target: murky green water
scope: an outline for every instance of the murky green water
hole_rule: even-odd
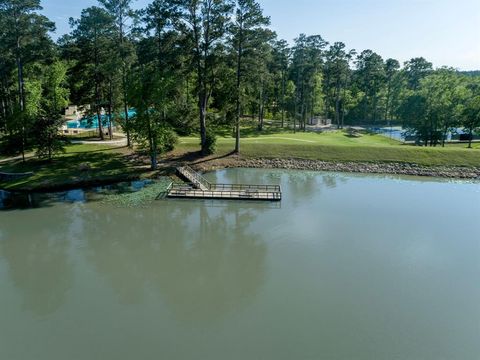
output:
[[[294,360],[321,359],[478,360],[480,356],[480,184],[333,174],[247,170],[230,170],[209,174],[211,180],[230,183],[281,183],[284,195],[281,205],[243,202],[158,201],[147,208],[120,208],[99,202],[59,203],[45,200],[42,208],[0,212],[0,360],[15,360],[250,359]],[[85,200],[82,194],[75,193],[64,200]]]

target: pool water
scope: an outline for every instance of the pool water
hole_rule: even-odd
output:
[[[97,115],[91,115],[93,116],[83,118],[79,120],[73,120],[67,121],[67,129],[94,129],[98,128],[98,124],[99,124]],[[105,115],[101,115],[102,126],[108,127],[109,123],[109,119],[108,115],[103,114]],[[133,117],[137,112],[133,109],[128,110],[129,117]],[[113,115],[112,126],[114,126],[115,120],[115,115]],[[124,118],[124,114],[122,112],[119,117]]]

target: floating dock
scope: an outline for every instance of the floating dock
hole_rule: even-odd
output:
[[[171,198],[209,199],[244,200],[282,201],[282,193],[279,185],[251,185],[229,184],[213,184],[209,182],[197,172],[190,167],[186,166],[177,169],[178,175],[188,182],[181,184],[171,184],[167,191],[167,196]]]

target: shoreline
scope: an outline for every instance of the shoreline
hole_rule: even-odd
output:
[[[9,192],[28,193],[55,192],[113,184],[121,182],[132,181],[144,179],[154,179],[160,176],[168,176],[174,174],[176,167],[187,164],[200,171],[204,172],[232,168],[278,169],[308,171],[321,171],[366,174],[389,175],[398,175],[465,180],[480,180],[480,168],[452,166],[423,166],[415,164],[401,163],[382,163],[346,162],[329,162],[316,160],[269,158],[244,158],[234,155],[221,158],[207,158],[181,162],[167,160],[159,164],[159,169],[154,172],[148,171],[104,177],[83,179],[61,183],[50,184],[46,181],[37,186],[31,186],[11,188],[0,187],[0,190]]]
[[[138,172],[140,173],[123,174],[116,176],[103,177],[86,179],[82,179],[61,183],[47,184],[43,184],[36,186],[31,186],[10,188],[0,187],[0,191],[3,191],[13,193],[50,193],[81,189],[91,188],[101,186],[106,186],[124,182],[138,181],[143,180],[154,179],[156,174],[152,175],[144,172]]]
[[[316,160],[296,159],[273,159],[265,158],[249,159],[231,156],[226,158],[208,160],[190,164],[196,169],[202,171],[210,171],[228,168],[255,168],[274,169],[295,170],[318,171],[368,174],[401,175],[438,178],[465,180],[480,180],[480,168],[476,168],[453,166],[431,166],[431,167],[405,163],[375,163],[353,162],[328,162]]]

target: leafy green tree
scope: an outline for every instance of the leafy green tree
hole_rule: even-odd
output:
[[[115,45],[112,41],[113,23],[113,17],[105,10],[98,7],[90,7],[83,10],[80,18],[76,20],[71,19],[70,23],[73,28],[72,32],[69,37],[63,39],[63,56],[71,62],[70,70],[71,86],[71,92],[73,96],[73,100],[78,104],[90,104],[87,115],[95,115],[98,121],[98,130],[100,138],[104,141],[104,135],[102,115],[102,110],[108,106],[108,75],[105,70],[105,64],[109,61],[110,53],[108,48]]]
[[[357,68],[356,75],[358,86],[364,94],[364,120],[370,120],[375,123],[377,119],[379,111],[379,105],[380,95],[386,80],[385,68],[383,60],[381,56],[370,50],[366,50],[357,56],[356,63]]]
[[[294,120],[294,128],[296,131],[296,119],[299,119],[301,129],[306,130],[307,115],[313,116],[318,103],[319,95],[321,92],[321,81],[322,75],[321,73],[323,61],[323,51],[327,44],[320,35],[308,36],[301,34],[296,40],[292,50],[291,77],[295,84],[296,92],[296,108]]]
[[[263,131],[265,117],[268,111],[269,106],[274,96],[274,84],[273,86],[274,76],[271,67],[273,60],[273,50],[270,42],[275,39],[275,33],[267,29],[266,30],[257,32],[256,46],[254,51],[255,55],[248,58],[249,71],[245,73],[245,87],[246,89],[245,96],[250,105],[250,107],[253,119],[256,115],[258,120],[257,127],[259,131]]]
[[[400,63],[394,59],[387,59],[385,62],[385,71],[386,87],[385,110],[385,114],[384,116],[385,120],[390,121],[390,116],[392,112],[392,102],[393,104],[392,98],[395,93],[396,95],[395,86],[399,83],[395,81],[398,76],[400,67]]]
[[[36,148],[37,156],[47,159],[51,161],[53,156],[57,153],[64,151],[64,144],[59,133],[59,128],[63,122],[61,115],[62,111],[68,104],[69,92],[66,86],[67,74],[67,67],[65,63],[60,61],[55,61],[46,68],[42,86],[42,90],[40,104],[35,104],[38,110],[36,115],[35,128]]]
[[[408,132],[420,138],[424,145],[435,146],[439,144],[444,145],[449,132],[454,130],[460,123],[461,116],[467,94],[464,78],[458,76],[453,69],[444,68],[434,72],[421,80],[418,89],[413,94],[406,98],[404,102],[400,108],[400,112],[404,121],[404,125]]]
[[[329,104],[329,100],[332,99],[334,104],[334,118],[338,128],[343,127],[342,103],[345,103],[346,89],[351,78],[350,62],[355,54],[355,50],[347,51],[344,43],[336,42],[325,52],[324,79],[324,86],[328,113]]]
[[[403,122],[403,126],[406,131],[406,135],[416,137],[424,146],[428,146],[429,142],[432,143],[438,141],[438,132],[433,132],[432,124],[429,120],[427,107],[428,103],[426,98],[422,95],[418,93],[413,93],[402,101],[397,111],[400,118]]]
[[[196,91],[198,100],[199,122],[202,153],[207,154],[208,152],[206,141],[207,129],[207,115],[214,85],[217,79],[217,69],[224,56],[223,48],[225,44],[225,38],[227,33],[226,28],[233,9],[233,0],[178,0],[178,6],[181,22],[178,27],[186,37],[193,51],[190,53],[192,64],[195,69],[195,73],[197,80],[197,87]]]
[[[456,128],[459,124],[459,120],[466,94],[466,89],[462,78],[456,75],[456,70],[445,68],[439,70],[423,79],[420,84],[420,92],[424,93],[429,100],[429,112],[433,123],[438,127],[441,134],[441,143],[444,147],[448,133]]]
[[[43,9],[40,5],[40,0],[0,0],[0,15],[2,30],[2,34],[0,37],[2,41],[2,47],[7,53],[3,55],[4,57],[14,59],[16,70],[17,94],[15,101],[15,105],[11,119],[19,123],[11,127],[18,130],[21,141],[21,151],[23,160],[25,161],[25,151],[27,144],[27,137],[28,131],[25,113],[26,94],[25,89],[25,79],[24,68],[28,65],[47,55],[52,50],[52,43],[48,33],[55,30],[55,25],[47,18],[38,12]]]
[[[249,71],[251,62],[251,58],[259,55],[256,50],[262,46],[262,42],[267,38],[264,27],[269,25],[270,21],[269,18],[265,17],[259,4],[253,0],[237,0],[236,5],[234,21],[230,28],[232,45],[236,56],[236,102],[235,135],[235,152],[239,154],[240,148],[240,121],[242,113],[243,101],[243,83],[245,79],[245,73]]]
[[[275,89],[277,108],[279,108],[281,113],[281,127],[283,128],[285,124],[285,115],[288,109],[287,106],[287,90],[289,66],[291,51],[286,40],[279,40],[274,42],[272,46],[273,53],[272,66],[272,70],[276,79],[275,82],[276,86]]]
[[[471,81],[467,86],[468,91],[467,96],[463,110],[461,115],[462,119],[462,124],[468,132],[469,136],[469,142],[468,147],[472,149],[472,143],[474,134],[480,131],[480,81]]]
[[[135,54],[133,45],[130,38],[130,31],[137,19],[137,13],[131,8],[133,0],[98,0],[113,19],[114,25],[114,42],[116,45],[110,48],[111,54],[108,68],[110,73],[109,78],[109,107],[110,115],[113,111],[113,107],[117,102],[112,98],[116,92],[114,88],[116,75],[116,71],[120,71],[120,90],[123,106],[123,117],[125,124],[127,139],[127,144],[130,148],[131,144],[128,124],[129,120],[128,89],[128,74],[133,63]],[[111,125],[111,114],[109,124]],[[118,119],[122,119],[119,115]],[[112,133],[110,129],[110,137]]]
[[[147,71],[143,65],[138,75],[133,77],[135,82],[132,87],[131,98],[136,110],[136,114],[132,117],[129,126],[134,140],[142,148],[147,148],[150,157],[152,170],[156,170],[158,162],[158,155],[168,151],[172,151],[177,140],[177,136],[168,123],[166,115],[172,102],[168,100],[167,94],[172,84],[164,79],[158,79],[151,71]],[[160,102],[158,100],[165,100]]]
[[[178,69],[180,54],[172,50],[172,45],[178,40],[173,30],[179,14],[176,4],[165,0],[156,0],[145,9],[142,14],[145,27],[141,32],[148,35],[140,41],[137,47],[138,60],[133,69],[130,93],[131,103],[135,106],[136,114],[130,121],[129,128],[136,143],[148,150],[150,156],[152,170],[157,168],[159,154],[173,149],[177,138],[172,129],[172,115],[177,107],[177,95],[182,92],[180,80],[183,74],[182,69]]]
[[[419,56],[418,58],[414,58],[408,61],[404,65],[404,71],[406,75],[408,83],[408,88],[414,91],[418,89],[420,85],[421,80],[433,72],[433,65],[424,58]]]
[[[143,21],[146,27],[140,31],[148,35],[152,35],[151,40],[154,42],[151,53],[154,54],[155,60],[157,62],[158,70],[161,71],[169,59],[167,58],[172,56],[171,48],[173,48],[176,40],[175,27],[179,20],[181,14],[176,2],[169,0],[154,0],[143,12]],[[179,53],[174,55],[178,57],[182,57]]]

